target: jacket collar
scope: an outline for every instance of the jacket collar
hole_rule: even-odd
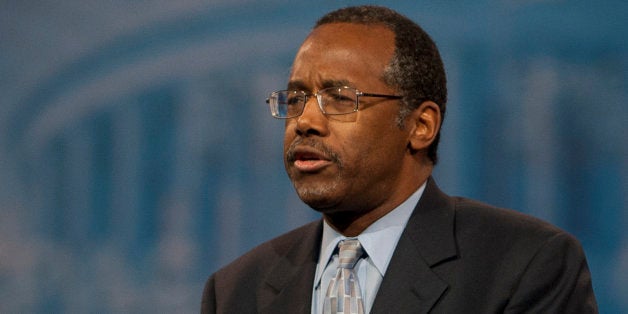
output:
[[[289,308],[291,313],[311,313],[312,291],[315,271],[318,260],[319,249],[322,235],[322,219],[302,227],[298,232],[292,232],[297,237],[301,234],[301,239],[291,241],[291,247],[281,248],[285,255],[279,259],[277,263],[269,273],[265,281],[266,286],[261,289],[259,300],[264,303],[259,305],[260,313],[284,313]]]
[[[387,272],[381,284],[373,306],[372,313],[388,313],[392,312],[401,313],[409,312],[416,313],[427,313],[436,303],[447,289],[449,285],[442,280],[433,272],[431,268],[452,259],[458,256],[454,236],[454,205],[450,198],[438,189],[433,179],[429,177],[425,192],[422,197],[409,220],[396,248]]]

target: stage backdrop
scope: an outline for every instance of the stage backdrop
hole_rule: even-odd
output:
[[[296,197],[282,167],[282,122],[270,117],[265,102],[268,92],[284,88],[294,54],[316,19],[326,11],[355,3],[351,1],[199,1],[119,1],[69,0],[61,1],[2,1],[0,8],[0,313],[105,313],[198,313],[203,284],[208,275],[255,245],[318,217]],[[552,222],[579,237],[588,257],[600,308],[605,313],[628,313],[628,103],[628,3],[624,1],[500,1],[380,1],[419,22],[434,38],[442,51],[449,79],[450,99],[443,131],[441,158],[435,176],[443,190],[525,212]]]

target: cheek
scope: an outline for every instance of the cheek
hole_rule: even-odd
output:
[[[388,160],[397,160],[404,152],[407,144],[405,134],[395,124],[383,125],[374,122],[371,126],[360,131],[356,130],[350,136],[344,139],[343,146],[352,159],[362,166],[371,169],[362,169],[368,171],[376,167],[384,166]]]
[[[358,167],[358,170],[365,171],[363,170],[369,171],[363,167],[368,166],[371,160],[379,155],[380,153],[378,149],[380,145],[377,134],[356,130],[352,130],[344,133],[344,136],[338,138],[338,147],[340,155],[346,165],[350,167]]]
[[[288,147],[293,140],[295,136],[294,125],[295,124],[289,121],[286,121],[284,129],[284,152]]]

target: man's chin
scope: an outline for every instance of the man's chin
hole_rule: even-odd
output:
[[[319,212],[324,213],[332,212],[335,207],[338,202],[337,197],[330,195],[332,193],[325,193],[319,190],[305,189],[297,189],[297,193],[300,199],[306,204],[313,209]]]
[[[334,203],[329,200],[320,198],[306,197],[300,197],[302,201],[314,210],[323,213],[327,213],[331,211],[333,211],[333,204]]]

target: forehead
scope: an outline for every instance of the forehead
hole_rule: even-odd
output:
[[[389,63],[394,52],[394,32],[382,25],[368,25],[345,23],[333,23],[322,25],[314,29],[306,39],[300,48],[295,59],[291,75],[291,82],[299,81],[308,82],[312,85],[318,85],[317,82],[333,80],[355,82],[367,77],[375,77],[381,80],[385,69]]]
[[[350,44],[360,46],[390,48],[394,48],[394,42],[386,42],[395,38],[394,34],[389,28],[381,24],[368,24],[346,23],[330,23],[321,25],[312,30],[312,31],[306,39],[306,43],[310,41],[323,45],[336,45],[340,43]]]

